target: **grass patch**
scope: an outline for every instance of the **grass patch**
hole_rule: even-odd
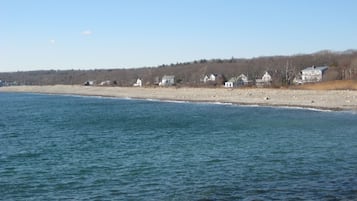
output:
[[[295,89],[314,90],[357,90],[357,80],[337,80],[333,81],[329,81],[317,83],[307,84],[296,86],[292,87]]]

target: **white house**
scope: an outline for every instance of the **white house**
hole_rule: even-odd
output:
[[[230,81],[226,81],[228,82],[225,82],[225,86],[223,87],[229,88],[233,88],[234,86],[234,82]]]
[[[87,86],[91,86],[95,85],[95,82],[97,81],[89,80],[83,83],[85,84],[83,85]]]
[[[215,82],[213,81],[217,81],[216,80],[217,75],[213,74],[209,74],[211,75],[205,75],[203,79],[203,82],[206,83],[210,81]]]
[[[111,84],[111,81],[109,80],[105,80],[107,81],[103,81],[98,85],[103,86],[107,86]]]
[[[3,83],[1,79],[0,81],[0,87],[4,86],[3,85]]]
[[[262,81],[267,82],[271,82],[272,80],[272,79],[271,75],[267,72],[266,71],[262,78]]]
[[[270,74],[267,72],[265,72],[265,73],[262,77],[261,79],[256,79],[256,86],[270,86],[272,82],[272,78]]]
[[[307,83],[318,82],[322,81],[324,73],[328,68],[328,66],[323,66],[319,67],[313,66],[312,67],[308,67],[302,70],[301,73],[301,77],[302,83]]]
[[[142,81],[139,77],[136,82],[136,83],[133,84],[134,87],[142,87]]]
[[[175,76],[171,75],[164,75],[162,78],[161,83],[160,81],[159,86],[171,86],[175,84]]]

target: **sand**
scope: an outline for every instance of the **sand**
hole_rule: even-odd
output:
[[[280,106],[314,108],[330,110],[352,110],[357,111],[357,91],[351,90],[303,90],[281,89],[261,89],[251,88],[247,89],[207,88],[145,88],[123,87],[99,87],[72,85],[57,85],[53,86],[22,86],[0,87],[0,92],[26,92],[35,93],[58,94],[86,95],[93,96],[104,96],[126,98],[151,99],[168,100],[203,102],[214,102],[229,103],[249,105]]]

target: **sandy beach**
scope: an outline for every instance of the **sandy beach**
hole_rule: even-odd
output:
[[[72,85],[56,85],[54,86],[22,86],[0,87],[0,92],[25,92],[34,93],[57,94],[87,95],[90,96],[102,96],[126,98],[151,99],[167,100],[214,102],[229,103],[249,105],[282,106],[299,107],[314,108],[332,110],[357,110],[357,91],[349,90],[303,90],[281,89],[238,89],[216,88],[147,88],[122,87],[99,87]]]

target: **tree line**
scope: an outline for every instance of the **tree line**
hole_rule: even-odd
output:
[[[106,69],[84,70],[50,70],[28,71],[5,73],[0,73],[0,80],[15,83],[21,85],[48,85],[63,84],[67,85],[82,84],[89,80],[95,80],[98,84],[102,81],[110,80],[113,85],[120,86],[132,86],[138,77],[142,80],[144,86],[154,86],[163,75],[175,75],[176,84],[184,86],[203,86],[202,79],[205,75],[214,74],[218,74],[225,78],[221,80],[223,82],[229,78],[243,74],[247,75],[249,79],[253,80],[261,77],[266,70],[273,76],[273,86],[279,86],[292,84],[292,80],[299,75],[302,69],[311,66],[330,66],[324,79],[329,80],[357,79],[357,50],[349,50],[342,52],[322,51],[311,54],[304,54],[288,56],[271,56],[246,59],[231,58],[229,59],[203,59],[195,61],[171,64],[165,64],[155,67],[149,67],[126,69]]]

